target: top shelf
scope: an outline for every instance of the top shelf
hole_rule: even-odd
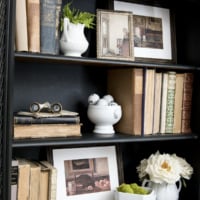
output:
[[[114,60],[102,59],[83,57],[70,57],[59,55],[50,55],[34,53],[26,53],[16,52],[15,55],[15,59],[16,61],[25,62],[30,62],[51,63],[61,63],[65,64],[82,65],[86,66],[105,67],[135,67],[142,68],[146,67],[151,68],[169,69],[178,70],[197,70],[198,68],[194,66],[181,65],[175,64],[163,64],[147,63],[128,61],[124,61]]]

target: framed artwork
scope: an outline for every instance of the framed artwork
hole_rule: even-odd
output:
[[[134,60],[133,41],[133,22],[132,13],[130,12],[116,12],[104,10],[97,10],[97,58],[104,59],[125,60]]]
[[[89,200],[108,200],[113,199],[114,191],[119,185],[118,164],[116,147],[114,144],[113,146],[83,147],[74,148],[52,149],[52,156],[53,164],[57,169],[57,199],[68,200]]]
[[[134,46],[133,44],[135,59],[137,61],[143,62],[170,63],[176,63],[176,47],[175,32],[173,15],[169,9],[165,8],[133,3],[134,1],[129,2],[123,1],[114,1],[114,10],[127,11],[132,12],[133,18]],[[142,1],[139,2],[142,3]]]

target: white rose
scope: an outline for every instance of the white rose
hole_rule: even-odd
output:
[[[162,155],[158,152],[155,154],[150,156],[147,161],[147,166],[145,171],[149,176],[150,180],[156,183],[162,183],[164,182],[172,184],[179,180],[180,178],[180,173],[181,169],[179,163],[177,159],[175,159],[168,154],[162,154]]]
[[[146,170],[147,164],[147,159],[143,159],[142,161],[141,159],[140,165],[136,168],[138,173],[138,175],[140,179],[144,179],[145,178],[147,174],[145,170]]]

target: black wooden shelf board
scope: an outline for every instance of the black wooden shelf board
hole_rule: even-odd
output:
[[[197,68],[194,66],[181,65],[173,64],[160,64],[148,63],[136,62],[116,60],[101,59],[84,57],[70,57],[59,55],[51,55],[35,53],[22,53],[17,52],[16,51],[15,56],[16,61],[25,62],[36,62],[49,63],[47,62],[56,63],[61,63],[77,65],[95,66],[96,67],[100,66],[105,67],[132,67],[145,68],[143,67],[154,68],[169,69],[176,70],[194,70]]]
[[[51,146],[72,145],[88,145],[116,143],[120,143],[139,142],[147,142],[175,140],[183,140],[194,139],[198,139],[198,138],[197,134],[185,134],[169,135],[171,134],[165,135],[159,135],[139,136],[135,136],[124,134],[117,133],[113,135],[108,136],[107,134],[106,136],[90,133],[83,133],[81,137],[65,138],[54,138],[34,139],[19,139],[13,140],[13,142],[12,146],[15,147],[26,147],[47,146]]]

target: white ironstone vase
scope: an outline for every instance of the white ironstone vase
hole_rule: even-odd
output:
[[[87,49],[89,44],[84,34],[84,24],[79,24],[81,23],[75,24],[71,23],[68,18],[64,18],[63,30],[60,41],[60,48],[62,52],[65,56],[70,56],[81,57],[81,56]]]
[[[176,184],[177,183],[172,184],[164,183],[161,184],[152,182],[148,180],[144,180],[142,184],[144,187],[147,183],[148,187],[149,187],[153,189],[155,191],[156,195],[156,200],[178,200],[179,198],[179,193],[181,189],[182,185],[180,179],[178,182],[178,188]]]

